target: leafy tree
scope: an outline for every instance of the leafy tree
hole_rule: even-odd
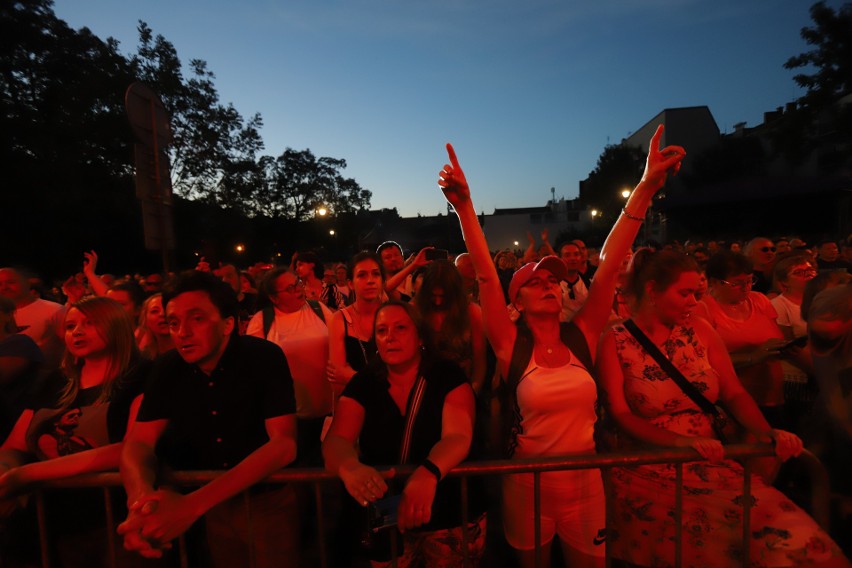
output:
[[[798,100],[799,108],[786,114],[773,136],[774,155],[780,155],[791,165],[801,164],[814,150],[821,171],[829,172],[852,166],[850,151],[852,147],[852,102],[842,102],[842,98],[852,94],[852,3],[846,3],[838,11],[826,6],[824,2],[818,2],[811,7],[810,14],[815,26],[802,28],[801,36],[813,49],[788,59],[784,67],[791,70],[802,69],[801,73],[794,76],[794,81],[807,91]]]
[[[316,158],[309,149],[298,151],[288,147],[282,155],[277,158],[271,170],[272,180],[268,187],[269,192],[258,200],[264,205],[267,214],[274,216],[289,216],[297,220],[303,220],[311,217],[314,211],[321,206],[326,208],[332,216],[369,208],[371,192],[361,188],[354,179],[343,177],[340,172],[347,166],[345,160],[326,157]]]
[[[131,59],[140,79],[158,92],[170,114],[174,138],[170,150],[173,186],[176,193],[192,199],[203,199],[222,206],[244,211],[251,211],[252,195],[246,195],[244,181],[249,162],[255,162],[263,144],[259,131],[263,121],[258,113],[246,122],[232,104],[223,105],[214,84],[215,75],[208,69],[205,61],[197,59],[190,60],[190,79],[184,79],[181,63],[173,44],[160,35],[155,35],[145,22],[140,21],[138,26],[139,38],[138,52]]]
[[[798,100],[803,106],[821,109],[831,105],[841,97],[852,93],[852,3],[846,3],[837,11],[827,6],[821,1],[810,7],[810,14],[815,26],[802,28],[801,36],[807,43],[815,48],[802,54],[790,58],[783,66],[787,69],[813,68],[815,72],[808,74],[803,72],[794,76],[794,81],[808,91]]]
[[[641,178],[644,169],[645,159],[645,154],[640,147],[621,144],[606,145],[598,161],[596,167],[581,184],[580,199],[584,205],[595,208],[602,212],[604,218],[609,219],[618,214],[626,200],[621,195],[621,191],[626,188],[632,190]]]

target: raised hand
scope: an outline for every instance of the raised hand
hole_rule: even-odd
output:
[[[470,190],[464,174],[459,164],[454,150],[451,144],[447,143],[446,147],[451,164],[445,164],[439,175],[438,185],[440,186],[448,202],[455,207],[465,203],[470,202]]]
[[[97,266],[98,261],[98,257],[97,253],[93,250],[87,252],[83,252],[84,257],[83,264],[83,270],[86,275],[95,274]]]
[[[673,145],[660,149],[660,142],[664,131],[664,127],[661,123],[657,129],[651,140],[644,173],[641,181],[650,183],[659,188],[664,184],[668,175],[674,175],[679,171],[681,163],[686,153],[683,147]]]

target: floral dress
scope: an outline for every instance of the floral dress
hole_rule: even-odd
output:
[[[728,567],[740,564],[743,553],[742,536],[743,469],[735,460],[716,463],[701,461],[683,464],[682,529],[683,567]],[[675,562],[675,464],[655,464],[612,470],[614,517],[610,520],[612,531],[607,538],[614,557],[642,566],[673,566]],[[759,477],[752,477],[750,565],[754,567],[773,566],[793,566],[824,561],[841,554],[837,546],[808,515],[778,491],[765,485]],[[621,324],[612,330],[624,378],[624,395],[633,413],[664,429],[688,436],[715,437],[710,421]],[[705,348],[691,327],[676,326],[661,350],[686,377],[711,401],[718,399],[719,387],[718,374],[710,365]]]

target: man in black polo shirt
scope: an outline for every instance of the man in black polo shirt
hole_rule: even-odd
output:
[[[251,489],[251,526],[240,494],[296,458],[296,425],[293,383],[284,353],[275,345],[262,339],[235,334],[238,303],[233,289],[210,274],[196,271],[184,273],[164,296],[167,320],[176,349],[158,359],[135,423],[127,435],[121,459],[121,473],[131,511],[118,530],[125,538],[125,547],[148,557],[159,557],[172,540],[184,533],[200,516],[206,516],[207,543],[215,566],[247,565],[250,552],[248,534],[252,534],[257,566],[296,566],[298,561],[299,534],[295,492],[290,485]],[[176,470],[227,470],[212,482],[184,495],[162,486],[157,474],[159,461]]]

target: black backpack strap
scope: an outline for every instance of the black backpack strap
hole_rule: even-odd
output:
[[[324,323],[326,323],[324,313],[320,305],[320,302],[316,300],[307,300],[307,303],[320,319]]]
[[[274,308],[272,305],[267,305],[262,309],[263,327],[263,338],[266,339],[272,326],[275,317]]]
[[[562,343],[566,345],[574,356],[583,364],[591,374],[594,369],[594,365],[592,356],[584,334],[577,324],[572,321],[567,323],[563,322],[560,326],[560,334]]]

